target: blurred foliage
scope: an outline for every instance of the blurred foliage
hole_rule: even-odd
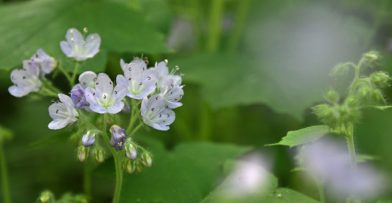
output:
[[[225,174],[222,168],[227,161],[234,160],[250,148],[259,150],[271,158],[274,166],[271,171],[279,180],[279,187],[292,189],[279,189],[270,195],[265,202],[315,202],[307,196],[317,199],[316,187],[291,171],[294,167],[291,155],[284,147],[264,147],[264,145],[277,142],[288,132],[306,126],[319,124],[308,108],[321,100],[324,91],[337,81],[330,81],[328,74],[335,64],[347,61],[356,61],[363,52],[374,49],[381,52],[384,71],[392,72],[391,38],[392,34],[391,2],[387,0],[374,1],[358,0],[313,1],[309,0],[257,1],[223,0],[222,16],[218,16],[218,38],[211,39],[209,26],[213,0],[94,0],[34,0],[28,1],[2,0],[0,6],[0,125],[10,129],[15,136],[4,145],[9,167],[12,197],[15,202],[32,202],[45,189],[50,189],[58,198],[68,192],[75,194],[82,193],[83,170],[81,164],[77,162],[75,148],[68,140],[71,131],[65,130],[54,132],[47,129],[48,120],[47,107],[52,101],[33,97],[18,99],[11,97],[6,90],[10,84],[9,70],[17,66],[39,48],[43,48],[52,55],[64,59],[58,46],[68,27],[87,28],[90,33],[98,32],[102,37],[102,51],[97,57],[83,65],[83,70],[106,71],[113,75],[121,71],[118,64],[119,58],[130,59],[134,56],[148,56],[151,65],[167,56],[170,66],[180,65],[186,84],[182,107],[177,112],[177,118],[171,131],[165,133],[146,130],[136,136],[141,141],[145,141],[154,153],[154,162],[151,168],[140,174],[126,175],[122,198],[135,202],[199,202],[218,187]],[[392,182],[391,133],[392,109],[381,111],[368,109],[355,130],[359,153],[377,157],[371,162],[387,172]],[[113,164],[110,160],[96,167],[93,176],[93,203],[110,202],[113,186]],[[55,81],[67,92],[63,78],[55,77]],[[208,43],[215,39],[217,47],[213,49],[208,48]],[[392,192],[388,191],[382,199],[392,199]],[[390,87],[385,95],[391,99],[392,91]]]

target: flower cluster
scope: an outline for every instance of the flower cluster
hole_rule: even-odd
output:
[[[11,73],[11,80],[14,84],[8,89],[10,94],[16,97],[22,97],[32,92],[36,92],[40,91],[42,84],[42,80],[46,74],[50,73],[55,68],[57,63],[55,59],[47,54],[43,49],[38,49],[34,55],[29,59],[23,61],[23,68],[14,70]]]
[[[79,143],[78,152],[78,160],[83,161],[91,154],[99,163],[104,160],[108,147],[114,156],[127,157],[122,160],[128,172],[139,171],[144,167],[150,166],[152,162],[151,154],[132,139],[132,135],[144,124],[161,131],[169,130],[170,126],[175,121],[175,114],[174,109],[182,106],[181,99],[184,94],[181,75],[176,74],[177,69],[170,71],[167,60],[157,63],[152,67],[148,67],[148,63],[144,60],[136,57],[128,63],[121,59],[119,65],[123,71],[113,80],[105,73],[97,73],[90,71],[86,71],[77,76],[77,67],[72,74],[62,68],[55,59],[39,49],[30,59],[23,61],[23,69],[14,70],[11,74],[11,79],[14,85],[9,88],[9,92],[16,97],[21,97],[33,92],[37,92],[41,95],[58,97],[59,101],[51,104],[48,109],[52,121],[48,124],[48,128],[54,130],[62,129],[75,123],[77,127],[75,133]],[[79,66],[81,62],[94,57],[100,51],[101,37],[96,33],[90,34],[86,36],[75,28],[71,28],[66,33],[65,40],[60,42],[60,47],[64,54],[75,62],[75,67]],[[69,81],[71,88],[69,95],[61,93],[45,76],[54,70],[61,71]],[[121,124],[115,114],[132,112],[127,129],[120,128]],[[117,125],[112,119],[117,118]],[[110,140],[107,132],[111,134]]]

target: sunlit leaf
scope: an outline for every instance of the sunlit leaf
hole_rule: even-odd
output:
[[[305,144],[316,140],[320,138],[329,132],[329,127],[325,125],[319,125],[315,126],[312,126],[293,131],[289,131],[285,137],[283,137],[281,141],[271,145],[282,145],[292,147]]]

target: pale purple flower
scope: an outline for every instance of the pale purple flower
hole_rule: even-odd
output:
[[[42,76],[43,75],[47,74],[53,71],[57,64],[57,62],[54,58],[50,56],[42,49],[38,49],[36,53],[28,60],[26,60],[26,63],[31,63],[39,67]]]
[[[70,93],[71,98],[76,108],[82,108],[90,106],[86,99],[85,94],[85,88],[81,87],[83,86],[79,84],[76,84],[72,89]]]
[[[14,85],[10,87],[9,88],[8,90],[10,94],[16,97],[22,97],[32,92],[37,92],[41,89],[42,83],[39,78],[40,72],[39,68],[36,64],[32,63],[27,62],[29,61],[24,61],[23,65],[23,69],[17,69],[12,71],[11,74],[11,81],[12,81]]]
[[[169,130],[169,125],[173,123],[175,119],[175,113],[168,107],[166,102],[162,97],[158,95],[155,95],[148,98],[147,97],[142,100],[141,108],[141,112],[142,118],[144,123],[155,129],[163,131]]]
[[[103,114],[106,113],[115,114],[119,112],[123,109],[124,105],[123,98],[125,97],[126,91],[122,86],[116,85],[113,89],[113,83],[107,74],[103,73],[100,73],[97,78],[95,85],[95,88],[87,87],[85,90],[85,96],[91,110],[97,113]]]
[[[101,40],[100,36],[96,33],[95,33],[88,35],[85,39],[84,36],[78,30],[74,28],[69,28],[66,34],[66,41],[61,41],[60,44],[61,49],[63,52],[67,57],[75,59],[77,61],[83,61],[90,58],[94,57],[99,51]]]
[[[110,131],[112,135],[110,142],[111,145],[117,150],[122,150],[124,147],[126,137],[125,130],[117,125],[112,125],[110,129]]]
[[[95,142],[95,133],[94,133],[91,131],[87,131],[87,133],[82,136],[82,142],[83,146],[87,147],[92,146]]]
[[[58,102],[54,103],[49,106],[49,113],[50,117],[54,120],[49,123],[48,128],[54,130],[61,129],[70,124],[76,121],[79,114],[78,113],[74,107],[73,101],[72,100],[69,96],[62,94],[58,94],[58,95],[60,102]]]
[[[134,60],[127,64],[122,59],[120,62],[124,75],[119,75],[116,80],[117,84],[123,86],[127,91],[127,96],[131,98],[140,100],[146,97],[150,94],[155,91],[155,82],[153,79],[152,73],[153,73],[151,69],[147,69],[147,65],[143,60],[139,58],[135,58]]]
[[[79,77],[79,84],[76,84],[72,89],[70,94],[72,99],[74,103],[76,108],[82,108],[90,106],[86,99],[85,94],[85,89],[88,87],[94,88],[97,77],[97,76],[94,72],[90,71],[84,71]]]

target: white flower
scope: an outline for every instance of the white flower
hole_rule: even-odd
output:
[[[10,87],[9,88],[8,90],[10,94],[16,97],[22,97],[32,92],[39,92],[41,85],[42,87],[42,83],[39,78],[40,71],[38,67],[38,66],[35,65],[26,61],[25,61],[23,65],[23,69],[17,69],[12,71],[11,74],[11,81],[12,81],[14,85]]]
[[[159,93],[162,97],[167,103],[170,108],[176,108],[182,106],[182,102],[178,102],[181,100],[184,93],[183,89],[182,80],[181,76],[170,73],[167,65],[167,61],[161,61],[163,62],[156,63],[154,68],[152,69],[154,72],[154,79],[156,80],[157,86],[159,90]]]
[[[141,109],[141,113],[144,123],[158,130],[164,131],[169,130],[169,125],[173,123],[175,119],[175,113],[167,106],[166,102],[162,97],[158,95],[155,95],[148,98],[147,97],[142,100]]]
[[[88,132],[82,136],[82,145],[86,147],[92,146],[95,142],[95,133],[89,130],[90,131],[86,131]]]
[[[123,109],[124,105],[123,101],[122,101],[125,96],[126,92],[123,86],[117,85],[113,89],[113,83],[107,74],[103,73],[100,73],[97,78],[95,85],[95,88],[87,87],[85,91],[86,100],[90,104],[89,106],[92,111],[102,114],[105,113],[115,114],[119,112]]]
[[[70,124],[76,121],[79,114],[78,113],[74,107],[73,103],[70,97],[66,95],[62,94],[58,94],[60,101],[49,106],[49,113],[50,117],[54,120],[49,123],[48,128],[54,130],[61,129]]]
[[[96,73],[95,73],[91,71],[86,71],[84,72],[80,75],[78,79],[80,84],[85,88],[88,87],[95,88],[95,83],[97,79],[97,77]]]
[[[99,51],[101,40],[100,36],[96,33],[91,34],[86,37],[86,40],[84,37],[78,30],[74,28],[69,28],[66,34],[66,41],[61,41],[60,45],[61,49],[66,56],[70,58],[72,58],[78,61],[83,61],[90,58],[94,57]]]
[[[140,100],[146,97],[150,94],[155,90],[155,82],[152,75],[152,70],[148,69],[146,64],[141,58],[136,58],[128,64],[121,60],[120,63],[124,73],[124,75],[119,75],[116,80],[117,83],[127,89],[127,96],[131,98]]]
[[[38,66],[42,74],[40,75],[44,75],[50,73],[56,67],[57,63],[55,59],[47,54],[43,49],[38,49],[36,53],[31,57],[31,59],[26,61],[26,63],[32,63]]]
[[[160,93],[159,93],[162,97],[167,103],[169,107],[173,109],[182,106],[182,104],[180,101],[182,98],[184,94],[183,87],[181,84],[182,80],[180,76],[176,75],[168,75],[160,84]]]

